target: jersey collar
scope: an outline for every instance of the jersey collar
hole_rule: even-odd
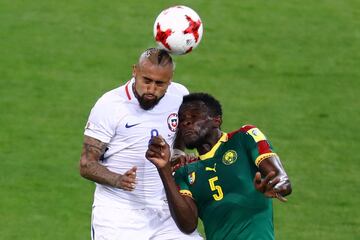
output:
[[[127,97],[128,100],[131,101],[135,99],[136,99],[136,98],[133,92],[133,85],[135,81],[135,79],[133,78],[129,80],[125,85],[125,93]]]
[[[219,147],[220,147],[221,143],[229,141],[228,140],[228,134],[224,132],[222,132],[222,136],[221,137],[218,141],[212,148],[210,151],[202,155],[199,155],[199,159],[201,160],[205,160],[211,158],[215,155],[215,153]]]

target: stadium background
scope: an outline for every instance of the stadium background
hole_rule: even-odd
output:
[[[271,139],[279,154],[292,181],[294,191],[285,205],[275,201],[275,224],[277,240],[325,239],[360,239],[360,223],[359,132],[360,105],[358,97],[360,86],[360,2],[356,0],[232,1],[179,1],[172,3],[168,1],[41,1],[1,0],[0,5],[0,215],[0,239],[89,239],[89,225],[93,188],[93,184],[79,177],[78,168],[84,126],[90,109],[99,96],[129,79],[131,68],[141,51],[154,45],[152,30],[154,19],[162,9],[175,4],[189,5],[198,12],[204,23],[204,36],[200,45],[191,55],[175,57],[177,65],[175,79],[184,84],[192,91],[203,91],[211,93],[221,100],[224,108],[223,131],[231,131],[246,123],[256,124]]]

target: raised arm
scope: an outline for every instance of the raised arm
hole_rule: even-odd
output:
[[[170,161],[170,150],[169,146],[163,138],[161,136],[152,138],[148,149],[146,153],[146,158],[152,162],[157,168],[165,189],[168,202],[170,209],[171,214],[177,225],[181,231],[188,234],[193,232],[196,229],[198,221],[198,214],[196,205],[193,199],[188,196],[184,196],[179,193],[178,188],[174,180],[172,175],[172,171]]]
[[[129,191],[131,191],[135,188],[136,168],[135,166],[129,170],[122,175],[110,171],[104,166],[100,164],[100,157],[104,154],[107,147],[107,144],[89,136],[85,136],[84,139],[83,147],[80,162],[80,175],[85,178],[92,181],[102,184],[107,185]]]
[[[279,158],[277,155],[273,155],[267,158],[266,158],[260,162],[259,167],[260,172],[256,173],[254,180],[254,184],[256,189],[264,194],[269,197],[273,197],[277,198],[281,201],[287,201],[285,196],[289,195],[292,191],[291,183],[287,174],[285,171]],[[262,180],[261,176],[267,176]]]

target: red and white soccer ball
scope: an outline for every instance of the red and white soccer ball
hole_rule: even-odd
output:
[[[198,46],[201,40],[203,33],[203,25],[201,20],[198,14],[192,9],[188,7],[184,6],[175,6],[164,10],[159,14],[155,21],[154,26],[154,37],[159,47],[168,51],[169,53],[179,55],[188,53]]]

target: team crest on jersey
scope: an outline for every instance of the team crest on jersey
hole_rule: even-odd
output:
[[[228,150],[223,156],[222,161],[225,165],[229,165],[235,163],[237,159],[237,155],[236,151],[232,150]]]
[[[178,115],[177,113],[173,113],[169,115],[167,119],[167,123],[169,128],[172,132],[175,132],[177,128],[178,124]]]
[[[193,172],[189,174],[188,177],[189,184],[193,184],[195,181],[195,172]]]

